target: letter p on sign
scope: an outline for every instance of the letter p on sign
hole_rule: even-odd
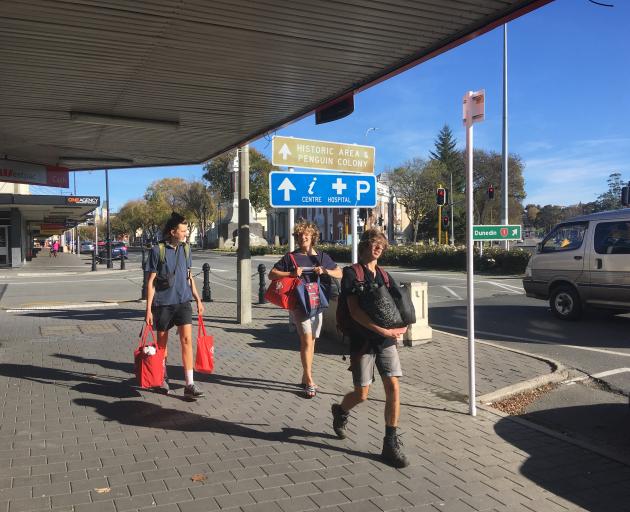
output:
[[[357,183],[357,195],[356,197],[358,202],[360,199],[362,194],[368,193],[370,190],[370,184],[368,181],[362,180],[358,180]]]

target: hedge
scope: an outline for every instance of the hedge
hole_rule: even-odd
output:
[[[449,270],[466,270],[466,249],[462,246],[408,245],[406,246],[393,246],[388,249],[379,260],[381,264],[388,266],[398,266],[422,269]],[[530,253],[519,248],[507,251],[497,246],[485,248],[481,257],[476,247],[474,260],[475,270],[501,274],[523,274],[530,257]],[[317,246],[329,254],[333,260],[342,263],[349,263],[351,259],[351,248],[347,246],[321,244]],[[285,245],[276,247],[272,246],[266,247],[260,246],[251,248],[251,255],[277,254],[281,255],[286,253],[289,248]]]

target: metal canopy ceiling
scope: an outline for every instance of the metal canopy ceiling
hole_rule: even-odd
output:
[[[70,0],[66,1],[24,0],[2,0],[0,10],[0,158],[83,169],[169,165],[199,163],[309,113],[320,106],[353,91],[357,91],[550,1],[546,0],[296,0],[289,2],[282,0]],[[102,114],[105,122],[88,118],[87,114]],[[155,125],[142,120],[162,121]]]

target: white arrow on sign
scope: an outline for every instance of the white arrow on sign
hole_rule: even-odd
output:
[[[288,147],[287,147],[286,143],[284,144],[283,144],[279,151],[283,158],[283,160],[287,160],[287,157],[292,154]]]
[[[296,190],[296,188],[293,184],[289,179],[290,178],[285,178],[280,185],[277,190],[283,191],[284,193],[284,201],[290,201],[290,192]]]

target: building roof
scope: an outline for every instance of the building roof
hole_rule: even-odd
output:
[[[92,169],[200,163],[231,148],[260,137],[331,102],[365,88],[542,5],[551,0],[348,0],[344,1],[268,0],[249,2],[242,0],[110,0],[106,2],[79,0],[68,2],[5,0],[0,4],[0,119],[0,154],[9,159],[80,169]]]

